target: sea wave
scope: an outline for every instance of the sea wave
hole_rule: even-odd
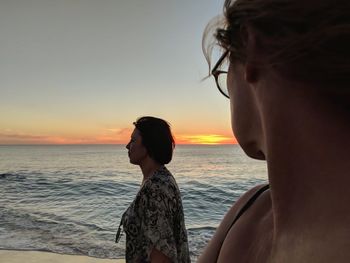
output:
[[[125,235],[118,244],[114,243],[116,233],[122,214],[134,198],[139,188],[142,177],[139,167],[129,164],[124,147],[112,146],[28,146],[0,147],[0,249],[37,250],[68,254],[77,254],[103,258],[124,258],[125,246]],[[218,225],[227,211],[243,192],[255,185],[264,182],[265,167],[263,163],[255,163],[247,160],[238,147],[187,147],[179,145],[176,149],[173,161],[168,167],[175,177],[181,191],[192,261],[194,262],[213,235]]]
[[[0,249],[17,249],[44,251],[59,253],[91,256],[101,258],[120,258],[124,256],[124,252],[125,240],[122,239],[120,244],[114,244],[115,229],[107,229],[97,225],[89,223],[76,221],[66,217],[44,212],[33,212],[23,209],[16,209],[8,207],[0,206],[1,213],[0,218]],[[215,227],[207,226],[196,227],[188,228],[189,243],[191,248],[191,257],[196,258],[207,242],[215,231]]]

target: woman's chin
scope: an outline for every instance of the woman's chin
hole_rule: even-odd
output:
[[[250,155],[248,154],[249,157],[259,160],[266,160],[265,154],[261,151],[259,151],[255,153]]]
[[[239,142],[240,145],[245,153],[250,157],[254,159],[261,160],[266,160],[266,156],[265,155],[261,149],[260,150],[258,146],[255,142],[251,142],[241,143]]]

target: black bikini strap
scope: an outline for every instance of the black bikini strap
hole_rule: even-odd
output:
[[[226,234],[223,239],[221,243],[220,248],[218,251],[217,255],[217,259],[221,251],[222,245],[228,233],[232,227],[241,216],[254,202],[262,193],[268,189],[269,189],[269,185],[267,184],[262,187],[257,191],[254,194],[245,204],[239,211],[232,222],[229,228],[227,229]]]
[[[235,223],[241,216],[255,201],[260,195],[268,189],[269,189],[269,184],[262,186],[258,191],[257,190],[254,194],[245,204],[239,211],[228,229],[226,235]]]

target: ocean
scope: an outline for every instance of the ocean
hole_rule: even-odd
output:
[[[43,145],[4,146],[0,147],[0,249],[48,251],[58,253],[84,255],[101,258],[123,258],[125,249],[125,235],[118,244],[113,241],[123,212],[133,200],[139,188],[142,177],[139,167],[129,163],[125,146],[121,145]],[[238,145],[176,145],[172,162],[167,167],[177,180],[182,196],[192,262],[195,262],[214,232],[226,212],[242,193],[254,186],[267,181],[265,162],[249,159]]]

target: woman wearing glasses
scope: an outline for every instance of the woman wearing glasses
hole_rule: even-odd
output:
[[[143,176],[141,187],[134,200],[123,215],[116,239],[117,243],[121,233],[121,224],[126,234],[126,262],[132,262],[139,263],[143,262],[162,263],[172,262],[185,263],[190,262],[187,235],[185,227],[184,216],[180,192],[174,178],[164,165],[171,161],[175,143],[168,123],[162,119],[148,116],[139,118],[134,124],[135,128],[131,136],[131,140],[127,145],[129,159],[132,164],[140,166]]]
[[[230,99],[233,131],[240,145],[248,156],[267,162],[269,185],[258,186],[244,194],[227,213],[198,262],[272,262],[276,263],[315,262],[349,262],[350,256],[350,76],[350,2],[346,0],[301,1],[297,0],[225,0],[223,25],[216,30],[215,39],[224,52],[221,58],[212,70],[220,92]],[[219,81],[227,76],[226,82]],[[228,60],[228,68],[223,67]],[[205,44],[208,51],[211,47]]]

